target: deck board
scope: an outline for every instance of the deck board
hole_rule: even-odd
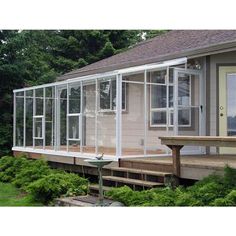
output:
[[[227,165],[231,166],[232,168],[236,168],[236,155],[181,155],[181,165],[184,166],[188,165],[195,166],[215,167],[217,167],[224,168],[226,164]],[[172,164],[172,157],[170,156],[162,156],[158,157],[149,157],[143,158],[127,159],[125,160],[140,161],[152,163],[155,163]]]

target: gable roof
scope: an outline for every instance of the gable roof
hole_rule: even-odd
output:
[[[64,80],[81,76],[93,74],[101,73],[124,68],[162,61],[192,55],[219,50],[219,48],[228,48],[236,46],[236,30],[174,30],[142,42],[123,52],[91,64],[76,70],[74,70],[59,77],[58,80]]]

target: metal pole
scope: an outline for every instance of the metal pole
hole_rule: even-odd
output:
[[[101,206],[105,205],[103,203],[105,202],[103,202],[104,200],[103,191],[103,187],[102,172],[102,167],[98,167],[99,181],[99,205]]]

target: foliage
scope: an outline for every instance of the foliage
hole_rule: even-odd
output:
[[[196,183],[192,186],[188,187],[179,187],[175,189],[167,188],[160,188],[143,191],[134,191],[130,188],[126,186],[124,187],[111,189],[110,191],[105,194],[112,199],[122,202],[125,206],[236,206],[236,170],[226,166],[224,172],[224,176],[216,175],[211,175]]]
[[[46,161],[42,159],[38,159],[40,160],[32,160],[28,162],[28,165],[23,168],[17,173],[13,182],[13,185],[14,183],[16,187],[21,187],[25,190],[27,186],[34,181],[39,179],[47,175],[49,175],[52,171],[49,167]]]
[[[38,202],[47,203],[51,201],[56,197],[60,197],[61,195],[68,196],[79,195],[87,193],[88,187],[88,181],[83,178],[78,176],[77,174],[67,173],[61,170],[55,170],[50,168],[45,160],[41,159],[37,160],[30,160],[23,156],[17,158],[9,156],[4,157],[0,158],[0,182],[10,182],[17,187],[29,193],[28,198],[33,198],[30,200]]]
[[[62,196],[82,195],[87,193],[87,188],[88,184],[86,180],[82,178],[75,174],[61,173],[57,173],[55,174],[53,173],[38,180],[32,183],[28,186],[27,190],[32,196],[36,201],[42,202],[46,204],[53,200],[55,198]]]
[[[9,156],[5,156],[0,159],[0,181],[5,182],[10,182],[14,180],[16,176],[21,170],[22,168],[26,168],[29,162],[28,161],[25,157],[17,158]]]

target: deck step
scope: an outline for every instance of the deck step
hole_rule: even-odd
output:
[[[103,176],[103,180],[104,180],[120,183],[136,185],[140,186],[149,187],[163,186],[165,184],[158,182],[144,181],[142,180],[126,178],[114,176]]]
[[[110,169],[113,171],[127,172],[132,173],[142,174],[154,176],[160,176],[162,177],[174,175],[172,173],[164,172],[152,171],[148,170],[136,169],[132,168],[118,167],[111,167]]]

